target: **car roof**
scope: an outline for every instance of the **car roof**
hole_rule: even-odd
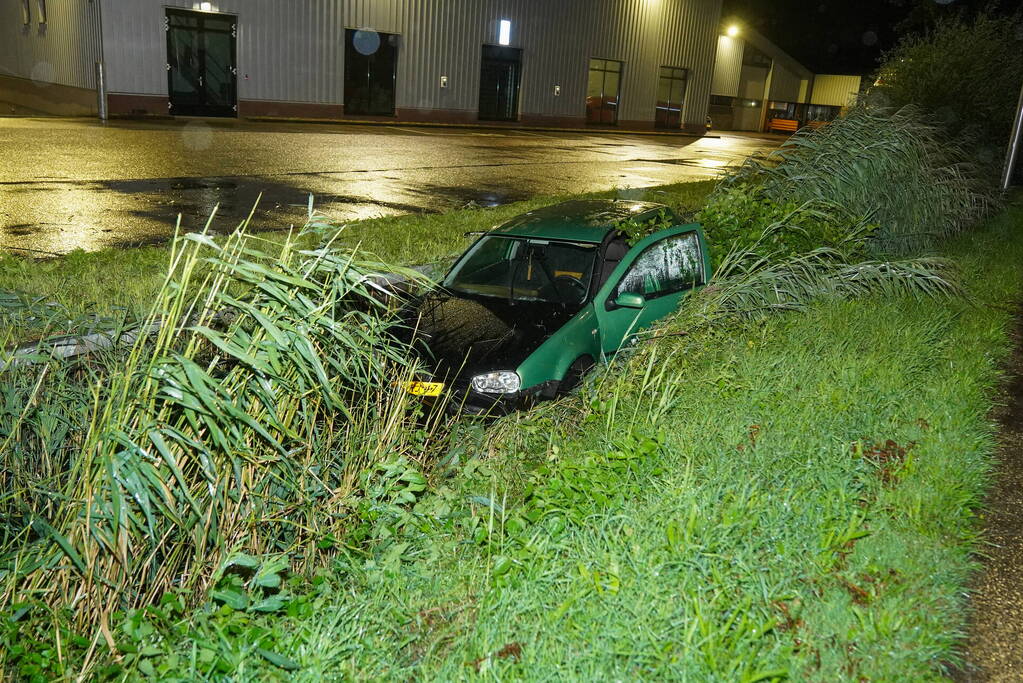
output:
[[[663,212],[670,218],[677,217],[669,207],[656,203],[624,200],[573,200],[534,210],[516,217],[492,230],[489,234],[595,243],[601,243],[618,223],[631,220],[645,222],[655,218]]]

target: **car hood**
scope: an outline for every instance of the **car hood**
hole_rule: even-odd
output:
[[[577,311],[556,304],[541,302],[515,302],[489,297],[464,297],[445,292],[434,292],[424,297],[408,309],[403,318],[406,339],[411,340],[432,367],[438,379],[455,380],[494,370],[514,370],[545,341],[566,323]]]

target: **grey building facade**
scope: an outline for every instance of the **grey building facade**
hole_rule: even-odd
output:
[[[756,31],[744,27],[736,36],[722,35],[718,38],[717,55],[712,83],[710,112],[715,127],[724,130],[767,131],[773,118],[797,120],[801,123],[825,122],[833,119],[854,102],[862,84],[861,76],[815,74]]]
[[[267,116],[336,119],[380,118],[399,121],[486,122],[567,126],[704,129],[720,30],[720,0],[212,0],[0,0],[0,100],[55,113],[85,114],[97,109],[94,63],[104,63],[108,107],[111,115],[168,115]]]

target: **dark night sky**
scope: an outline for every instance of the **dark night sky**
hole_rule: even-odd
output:
[[[958,12],[972,13],[991,4],[989,0],[723,0],[723,16],[753,27],[806,66],[818,73],[853,73],[869,74],[876,69],[881,52],[895,46],[901,33],[926,27],[936,17]],[[1000,7],[1003,12],[1016,10],[1023,0],[1002,0]]]

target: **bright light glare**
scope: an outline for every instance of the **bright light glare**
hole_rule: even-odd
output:
[[[505,46],[510,45],[511,37],[511,20],[500,20],[499,38],[498,41],[500,45]]]
[[[735,37],[739,35],[740,31],[739,27],[736,25],[732,25],[728,27],[726,32],[729,37]]]
[[[212,3],[210,2],[201,2],[200,5],[200,10],[204,12],[211,12],[212,10]]]

